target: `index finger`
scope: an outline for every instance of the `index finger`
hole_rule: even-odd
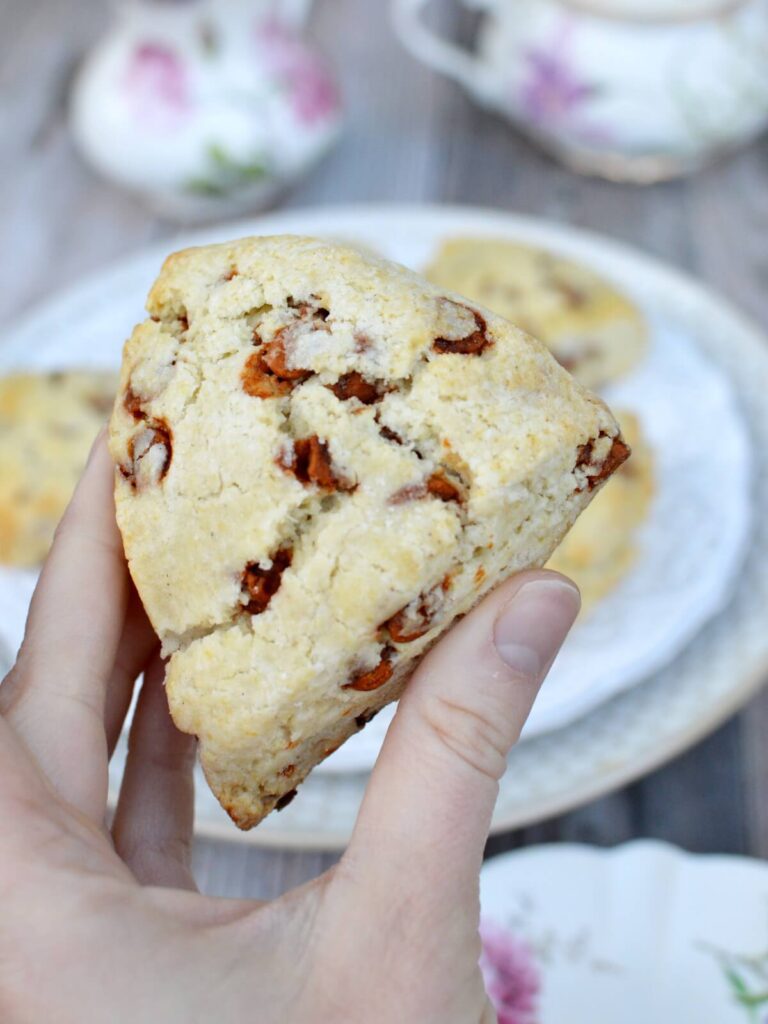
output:
[[[125,620],[129,578],[115,518],[113,494],[114,470],[103,432],[95,443],[86,469],[61,524],[32,601],[25,637],[10,687],[2,686],[0,709],[60,794],[86,814],[100,821],[106,804],[108,752],[104,724],[105,693]]]
[[[424,919],[432,921],[459,906],[472,906],[476,900],[479,868],[501,777],[506,768],[508,752],[518,738],[540,686],[578,612],[580,601],[576,587],[558,573],[526,572],[498,588],[447,634],[425,659],[408,684],[370,780],[347,856],[355,866],[355,875],[366,877],[366,892],[390,907],[393,890],[423,907],[426,900],[434,912]]]

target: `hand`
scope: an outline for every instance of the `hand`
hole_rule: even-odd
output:
[[[33,601],[23,647],[0,691],[0,1017],[4,1024],[191,1024],[394,1022],[398,1024],[470,1024],[495,1021],[478,968],[478,874],[500,777],[541,682],[578,610],[579,598],[572,584],[549,572],[527,573],[507,582],[450,632],[424,661],[408,686],[371,779],[350,846],[334,870],[269,905],[210,898],[197,894],[189,865],[193,818],[193,740],[176,731],[167,712],[156,640],[131,589],[112,503],[113,468],[101,438],[59,531]],[[138,676],[145,671],[119,803],[111,830],[106,826],[107,768]]]

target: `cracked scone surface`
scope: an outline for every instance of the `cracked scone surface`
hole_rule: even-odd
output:
[[[275,236],[180,252],[169,258],[148,299],[149,320],[137,327],[125,348],[121,386],[111,425],[118,517],[133,578],[169,658],[167,696],[176,725],[200,738],[202,767],[215,794],[239,826],[248,828],[288,800],[309,771],[399,694],[416,661],[445,629],[500,580],[521,568],[542,565],[600,484],[629,453],[606,406],[583,390],[539,344],[489,312],[444,293],[403,268],[347,248],[309,239]]]

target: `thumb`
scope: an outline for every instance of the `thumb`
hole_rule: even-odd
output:
[[[519,737],[541,684],[578,613],[580,600],[576,586],[559,574],[541,571],[519,574],[500,587],[458,624],[425,659],[408,685],[373,772],[347,857],[375,877],[368,881],[385,895],[412,886],[414,899],[422,899],[426,890],[439,905],[453,905],[465,895],[476,900],[477,878],[501,776],[505,772],[509,750]]]

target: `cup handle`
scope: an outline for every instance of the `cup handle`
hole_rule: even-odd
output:
[[[417,58],[436,70],[457,81],[478,98],[486,102],[492,102],[496,96],[484,64],[462,48],[439,37],[427,29],[421,17],[421,11],[430,0],[394,0],[392,15],[395,28],[404,46]],[[469,6],[479,6],[477,0],[463,0]]]

